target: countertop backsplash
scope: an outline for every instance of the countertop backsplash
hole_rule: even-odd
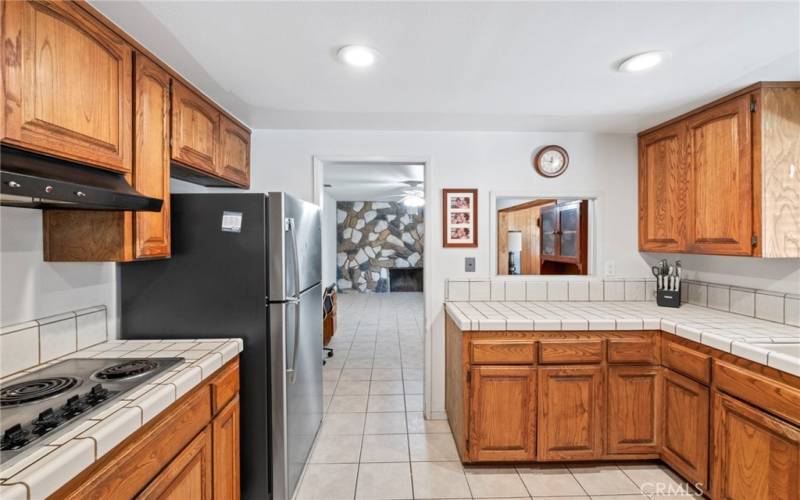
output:
[[[107,308],[104,304],[96,306],[37,319],[21,323],[0,327],[0,378],[20,372],[88,347],[108,340]]]
[[[632,302],[655,301],[656,279],[649,278],[611,278],[545,279],[527,280],[523,279],[459,278],[446,280],[445,302],[482,301],[596,301]],[[681,302],[760,319],[800,327],[800,295],[791,294],[684,279],[681,285]]]

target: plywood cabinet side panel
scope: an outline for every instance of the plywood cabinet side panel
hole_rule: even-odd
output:
[[[762,190],[761,212],[762,238],[762,256],[769,258],[800,258],[800,87],[794,87],[770,87],[762,89],[759,102],[761,139],[760,158],[760,167]]]
[[[467,350],[469,334],[461,331],[455,324],[448,314],[446,315],[445,348],[445,399],[446,411],[451,430],[461,459],[466,462],[470,460],[467,444],[468,437],[469,399],[469,388],[467,384],[467,375],[469,367],[465,362],[468,358]]]
[[[50,262],[122,262],[132,260],[133,256],[132,229],[132,212],[67,210],[43,210],[43,240],[44,260]]]

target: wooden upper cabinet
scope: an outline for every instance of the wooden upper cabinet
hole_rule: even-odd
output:
[[[744,95],[692,116],[687,120],[688,164],[691,171],[690,202],[691,211],[688,246],[689,252],[731,255],[751,255],[753,231],[753,189],[751,131],[751,95]]]
[[[473,366],[471,376],[469,454],[472,461],[522,461],[536,459],[536,371],[535,367],[513,366]]]
[[[662,421],[663,431],[661,459],[694,484],[706,489],[708,484],[709,428],[709,418],[710,404],[708,388],[690,379],[665,368],[663,372],[663,416]]]
[[[187,166],[196,168],[211,174],[220,175],[220,124],[221,116],[218,110],[202,97],[178,81],[173,81],[172,96],[172,159]]]
[[[609,454],[644,453],[658,453],[661,434],[660,428],[661,424],[662,385],[659,366],[625,367],[608,367],[608,410],[607,449]]]
[[[712,498],[736,500],[800,500],[800,428],[791,425],[749,405],[721,393],[714,393],[714,442],[712,460]]]
[[[2,3],[3,101],[0,131],[3,142],[31,150],[121,172],[130,172],[132,163],[132,48],[120,37],[93,18],[77,4],[72,2],[50,2],[11,1]]]
[[[603,455],[604,417],[605,408],[604,367],[539,367],[538,394],[538,456],[539,460],[566,460],[598,458]]]
[[[240,126],[225,116],[221,116],[221,130],[219,172],[220,176],[243,187],[249,187],[250,183],[250,131]]]
[[[686,128],[684,123],[678,123],[650,133],[639,138],[639,249],[643,251],[666,252],[676,252],[684,249],[686,241],[686,223],[689,177],[690,171],[686,166],[685,143]]]
[[[170,238],[170,161],[169,136],[170,114],[170,76],[162,69],[144,56],[137,56],[135,72],[135,165],[133,179],[133,187],[142,194],[164,200],[161,212],[136,212],[134,223],[134,258],[168,257],[171,253]]]
[[[800,82],[762,82],[639,134],[639,249],[643,251],[792,258],[800,257],[800,205],[795,201],[800,195],[797,170],[800,163]]]

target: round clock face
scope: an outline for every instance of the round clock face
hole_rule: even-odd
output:
[[[565,171],[568,164],[568,156],[565,150],[558,146],[548,146],[541,149],[534,159],[534,165],[537,171],[542,175],[548,177],[555,177],[561,174]]]

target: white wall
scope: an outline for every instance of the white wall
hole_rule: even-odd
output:
[[[1,207],[0,213],[0,324],[5,326],[51,315],[97,305],[105,304],[108,308],[109,336],[116,336],[117,278],[115,265],[111,263],[49,263],[43,261],[43,243],[42,214],[41,210]]]
[[[322,218],[321,225],[322,231],[322,283],[324,287],[336,282],[337,267],[336,262],[337,238],[337,227],[336,200],[328,194],[324,194],[322,201]]]

